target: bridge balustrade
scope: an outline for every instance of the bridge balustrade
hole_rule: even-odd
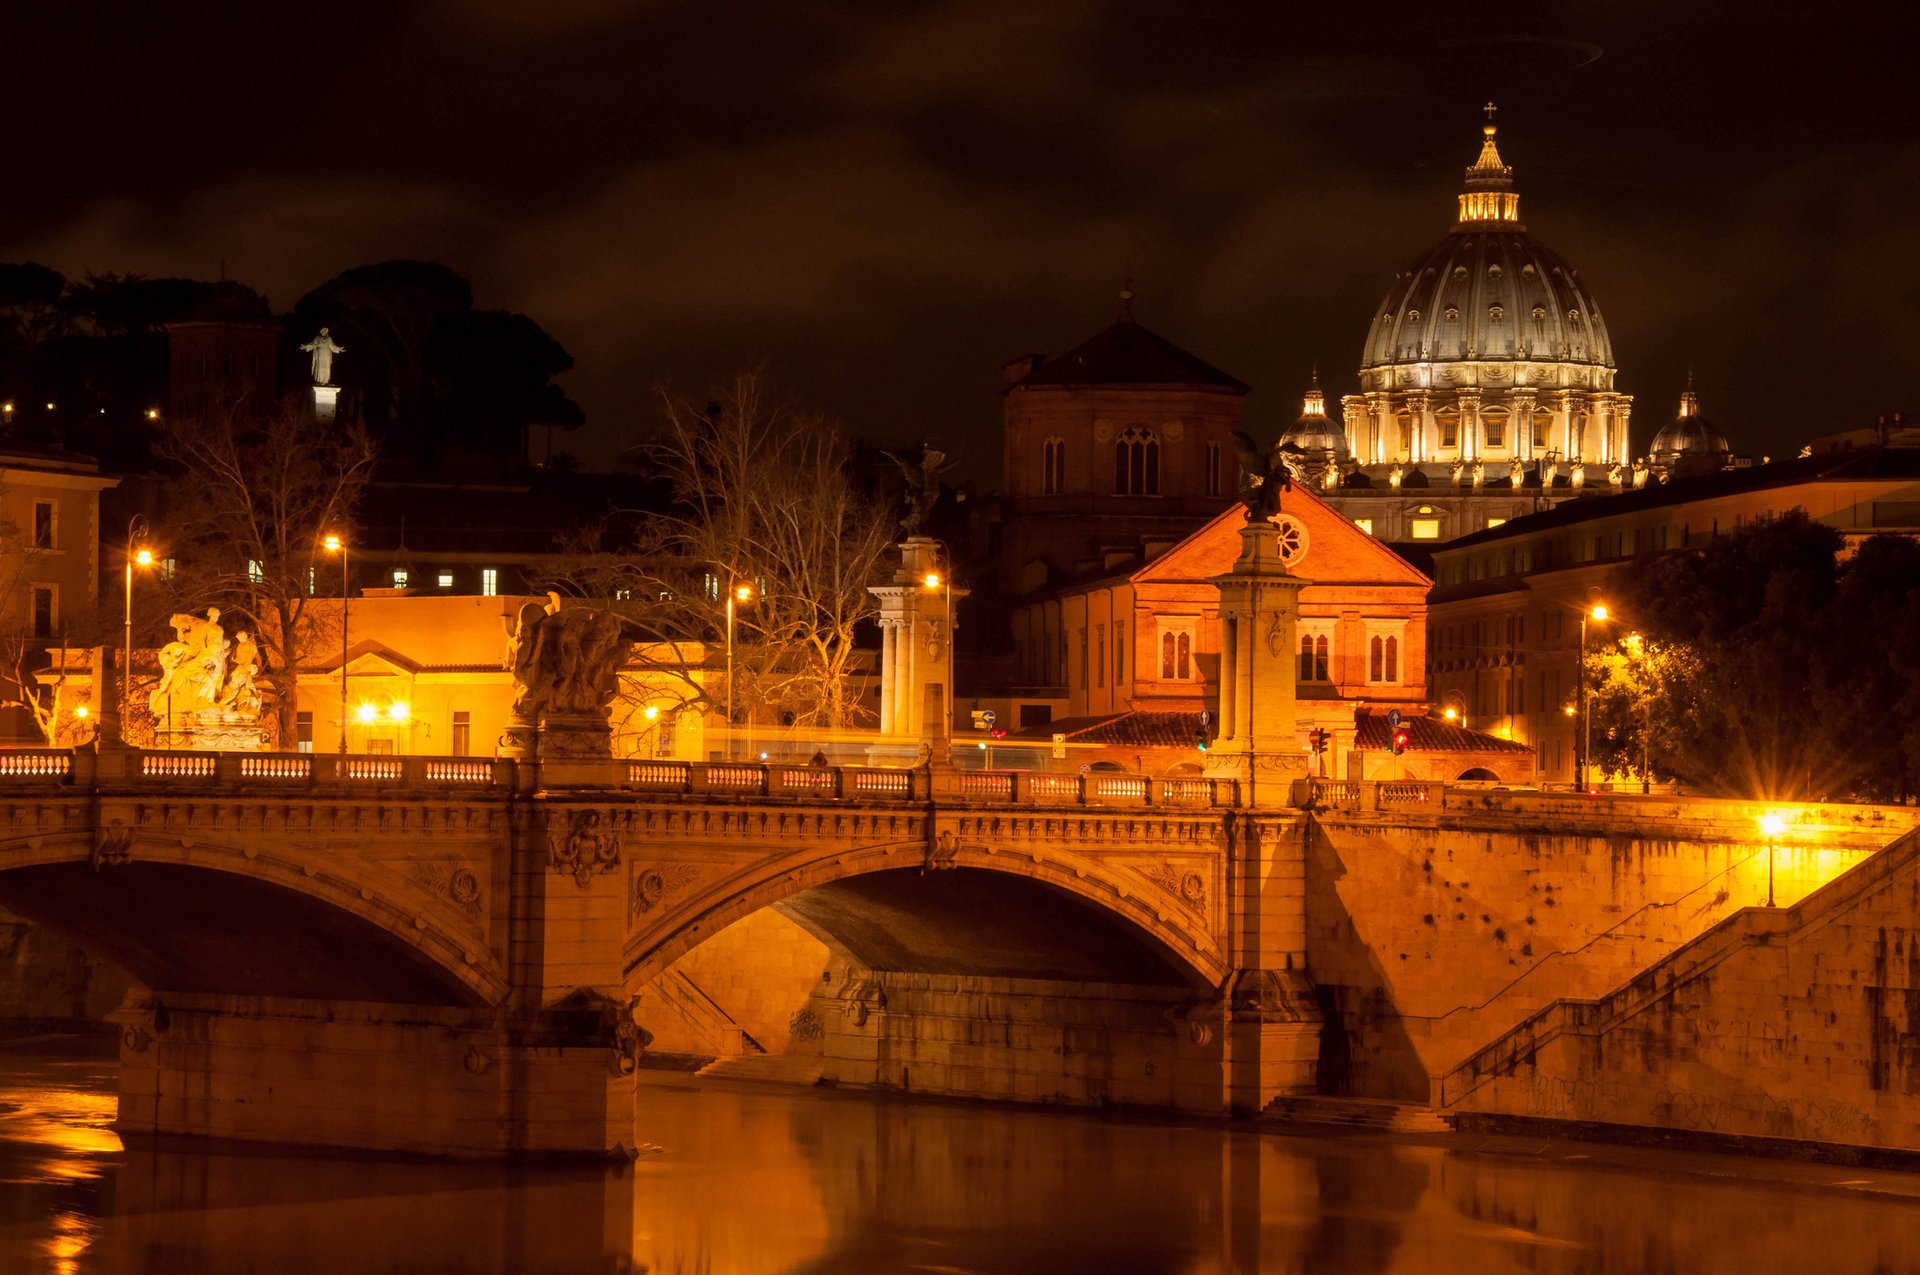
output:
[[[0,753],[0,779],[22,778],[35,779],[65,779],[72,773],[73,755],[68,750],[46,749],[22,749]]]

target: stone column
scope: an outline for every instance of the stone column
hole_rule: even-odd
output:
[[[1412,413],[1411,437],[1409,441],[1409,462],[1416,464],[1431,458],[1430,451],[1433,425],[1431,396],[1423,391],[1408,395],[1408,405]]]
[[[941,559],[940,544],[929,537],[914,536],[900,543],[901,563],[888,584],[870,589],[879,602],[884,639],[882,656],[883,732],[900,739],[935,739],[942,734],[938,722],[928,718],[927,701],[931,688],[946,687],[946,698],[951,698],[951,640],[947,629],[950,606],[967,596],[967,590],[954,588]],[[931,574],[942,580],[938,588],[930,588],[924,583]]]
[[[1516,431],[1514,446],[1516,458],[1529,461],[1534,458],[1533,441],[1533,419],[1535,407],[1534,394],[1529,390],[1516,390],[1508,396],[1512,426]]]
[[[1322,1021],[1306,974],[1305,841],[1300,817],[1290,811],[1293,782],[1307,774],[1307,755],[1298,742],[1296,628],[1299,592],[1306,582],[1288,572],[1280,556],[1276,521],[1253,521],[1241,530],[1242,551],[1230,571],[1212,581],[1220,591],[1223,634],[1220,736],[1209,753],[1208,774],[1238,780],[1240,807],[1229,826],[1230,973],[1213,1008],[1220,1032],[1223,1102],[1232,1109],[1256,1112],[1280,1095],[1314,1089]]]
[[[1223,652],[1221,683],[1222,735],[1210,750],[1208,773],[1242,782],[1241,801],[1259,805],[1286,805],[1292,779],[1306,775],[1306,754],[1297,739],[1295,632],[1299,592],[1306,582],[1288,572],[1281,559],[1275,523],[1254,520],[1241,530],[1242,553],[1229,572],[1212,580],[1220,592],[1222,625],[1235,633],[1230,660]]]
[[[1477,393],[1463,392],[1456,397],[1462,435],[1462,458],[1469,463],[1481,460],[1483,443],[1480,416],[1480,398]]]

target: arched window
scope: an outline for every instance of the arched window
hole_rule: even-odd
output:
[[[1485,447],[1498,448],[1505,446],[1506,428],[1507,418],[1505,413],[1495,410],[1483,414],[1482,419]]]
[[[1121,433],[1115,443],[1115,493],[1123,495],[1158,495],[1160,491],[1160,445],[1156,435],[1145,428],[1134,426]]]
[[[1185,631],[1171,632],[1163,633],[1161,641],[1161,680],[1188,680],[1191,675],[1191,635]]]
[[[1398,681],[1398,649],[1397,636],[1373,636],[1370,641],[1369,662],[1369,681],[1377,683],[1392,683]]]
[[[1302,634],[1299,661],[1299,680],[1305,682],[1329,682],[1329,660],[1330,644],[1327,635]]]
[[[1058,437],[1051,437],[1043,441],[1043,467],[1042,494],[1051,495],[1061,493],[1064,489],[1065,440]]]

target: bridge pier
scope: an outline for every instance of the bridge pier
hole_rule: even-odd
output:
[[[461,1157],[520,1156],[621,1156],[632,1143],[632,1081],[608,1050],[599,1006],[517,1021],[490,1013],[424,1006],[313,1002],[249,997],[157,995],[142,988],[109,1018],[121,1028],[120,1103],[115,1129],[130,1142],[185,1137]]]

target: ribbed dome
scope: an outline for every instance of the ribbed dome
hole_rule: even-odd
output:
[[[1512,170],[1502,162],[1495,145],[1495,127],[1487,124],[1478,161],[1466,170],[1466,191],[1459,196],[1459,219],[1450,233],[1400,273],[1378,309],[1363,352],[1361,373],[1383,368],[1454,361],[1489,363],[1529,361],[1586,364],[1609,373],[1584,379],[1595,389],[1607,385],[1614,364],[1610,340],[1595,300],[1563,258],[1530,238],[1518,218],[1518,195],[1512,191]],[[1473,379],[1497,382],[1505,378],[1497,374]]]
[[[1399,364],[1476,360],[1481,362],[1537,360],[1583,363],[1606,369],[1614,367],[1611,344],[1596,301],[1563,258],[1517,230],[1455,230],[1400,274],[1379,308],[1362,360],[1362,371]]]

